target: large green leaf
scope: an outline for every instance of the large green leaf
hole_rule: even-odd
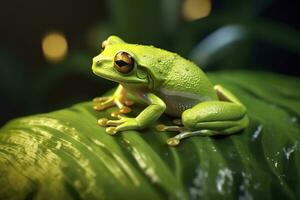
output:
[[[139,132],[135,131],[127,131],[114,136],[107,135],[102,127],[97,126],[97,118],[108,117],[113,108],[107,111],[97,112],[93,110],[91,102],[81,103],[69,108],[49,113],[26,117],[14,120],[5,125],[0,131],[0,197],[4,199],[30,199],[34,198],[47,199],[181,199],[300,199],[300,132],[299,127],[300,105],[300,79],[290,77],[265,73],[239,72],[219,72],[209,74],[210,79],[215,83],[222,84],[236,94],[247,107],[250,118],[250,126],[241,133],[229,136],[217,137],[195,137],[184,140],[178,147],[168,147],[165,142],[172,133],[156,133],[154,126]],[[171,119],[164,115],[158,123],[170,123]]]

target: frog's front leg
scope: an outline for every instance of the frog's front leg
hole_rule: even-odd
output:
[[[99,124],[103,126],[107,126],[106,131],[107,133],[113,135],[120,131],[131,130],[135,130],[144,128],[148,125],[157,120],[164,112],[166,108],[165,104],[160,98],[155,95],[151,93],[150,93],[143,96],[143,100],[149,104],[137,117],[133,118],[128,118],[120,115],[118,120],[109,120],[105,118],[99,120]]]
[[[203,136],[222,135],[233,134],[247,127],[248,126],[249,120],[246,114],[246,109],[238,99],[231,93],[220,85],[216,85],[214,88],[216,91],[220,100],[221,101],[210,101],[202,102],[189,109],[185,110],[182,115],[182,122],[184,127],[179,130],[181,133],[167,140],[168,144],[173,146],[179,144],[180,140],[190,136],[199,135]]]
[[[94,98],[93,100],[94,104],[95,102],[94,109],[98,111],[100,110],[104,110],[111,107],[116,106],[120,109],[120,113],[128,113],[132,110],[127,106],[129,106],[133,104],[133,102],[127,99],[127,92],[125,88],[121,85],[120,84],[112,96],[100,97]]]

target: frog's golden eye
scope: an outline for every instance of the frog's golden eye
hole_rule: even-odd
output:
[[[114,66],[117,71],[121,73],[127,74],[127,73],[131,72],[134,67],[134,61],[133,57],[129,54],[125,52],[121,51],[117,53],[114,58]]]

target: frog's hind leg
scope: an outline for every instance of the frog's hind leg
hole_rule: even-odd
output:
[[[243,129],[248,126],[249,120],[246,114],[246,110],[244,106],[240,104],[235,103],[226,101],[209,101],[200,103],[189,109],[183,112],[182,117],[182,122],[185,128],[177,129],[181,133],[167,140],[167,144],[173,146],[178,145],[180,141],[185,138],[198,135],[201,136],[226,135],[232,134],[237,132]]]
[[[182,114],[182,126],[164,126],[162,125],[159,127],[160,131],[176,131],[180,133],[175,136],[168,139],[166,144],[173,146],[178,145],[182,139],[193,136],[204,136],[223,135],[227,135],[235,133],[247,127],[249,122],[249,120],[246,114],[246,109],[244,105],[229,91],[220,85],[216,85],[214,88],[218,96],[219,101],[210,101],[202,102],[189,109],[185,110]]]

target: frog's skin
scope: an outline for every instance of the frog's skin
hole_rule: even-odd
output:
[[[95,103],[94,109],[99,110],[103,110],[116,105],[121,111],[112,113],[112,116],[120,118],[116,120],[109,120],[105,118],[98,120],[99,124],[107,127],[106,132],[112,135],[120,131],[142,129],[148,126],[154,122],[164,113],[180,119],[174,121],[175,125],[171,126],[160,125],[156,126],[159,131],[177,131],[181,133],[167,140],[167,144],[172,145],[178,145],[181,139],[191,136],[196,135],[210,136],[219,134],[224,135],[235,133],[247,127],[249,122],[246,112],[245,106],[231,93],[226,89],[220,85],[213,86],[204,73],[198,66],[174,53],[151,46],[138,45],[125,43],[123,40],[116,36],[111,36],[102,43],[103,51],[97,56],[93,58],[93,64],[92,69],[95,74],[106,79],[120,83],[113,96],[103,97],[93,99]],[[139,100],[149,105],[134,118],[125,117],[122,113],[127,113],[131,110],[128,106],[134,103],[127,98],[129,93]]]

